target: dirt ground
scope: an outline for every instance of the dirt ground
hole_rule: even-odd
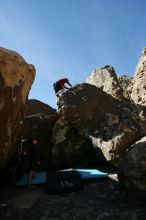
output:
[[[26,187],[20,188],[5,186],[7,187],[2,187],[0,192],[2,196],[1,198],[0,213],[0,220],[120,220],[146,220],[146,203],[129,197],[126,192],[121,189],[117,180],[116,175],[111,175],[106,178],[92,181],[84,182],[84,186],[83,190],[65,195],[46,195],[44,191],[44,186],[37,186],[31,189]]]

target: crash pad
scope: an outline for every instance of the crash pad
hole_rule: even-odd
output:
[[[102,178],[107,177],[107,173],[102,172],[96,169],[74,169],[74,170],[78,171],[81,176],[81,179],[89,179]]]
[[[33,176],[32,180],[32,184],[42,184],[46,182],[46,180],[47,172],[38,172]],[[15,184],[18,186],[24,186],[28,184],[28,174],[24,174],[20,180]]]
[[[71,169],[69,170],[76,171],[80,174],[82,180],[83,179],[91,179],[102,178],[107,177],[107,173],[102,172],[96,169]],[[46,181],[47,176],[47,172],[37,172],[32,179],[32,184],[44,184]],[[28,174],[24,174],[20,180],[15,184],[18,186],[24,186],[28,184]],[[69,171],[67,170],[62,170],[62,172]]]

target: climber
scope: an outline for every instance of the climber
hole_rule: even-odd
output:
[[[30,138],[29,149],[29,156],[28,160],[29,164],[29,168],[28,183],[28,187],[31,187],[32,178],[36,175],[37,175],[36,170],[40,164],[40,162],[38,158],[38,146],[36,138],[32,138],[31,140]]]
[[[64,85],[67,84],[71,87],[72,87],[72,86],[67,78],[62,78],[64,79],[61,79],[55,82],[53,85],[55,92],[56,96],[59,97],[59,94],[65,89],[70,89]]]

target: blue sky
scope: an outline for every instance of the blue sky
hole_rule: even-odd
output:
[[[94,68],[106,65],[112,65],[115,69],[118,75],[126,74],[133,77],[133,75],[141,53],[142,48],[146,46],[146,0],[0,0],[0,46],[16,51],[24,57],[26,61],[35,65],[36,69],[36,77],[30,93],[29,98],[34,98],[42,101],[56,108],[54,92],[52,86],[53,82],[60,78],[65,77],[69,78],[71,83],[74,84],[85,82],[86,79],[91,73]]]

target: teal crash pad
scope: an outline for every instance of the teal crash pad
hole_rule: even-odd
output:
[[[107,173],[104,173],[96,169],[73,169],[71,170],[78,171],[81,176],[81,179],[91,179],[102,178],[107,177]],[[47,172],[38,172],[32,179],[32,184],[44,184],[46,182]],[[20,180],[16,183],[16,186],[24,186],[28,184],[28,174],[24,174]],[[65,172],[65,170],[62,170],[62,172]]]
[[[32,179],[32,184],[42,184],[46,182],[46,180],[47,172],[40,172],[36,173]],[[20,180],[16,183],[16,186],[24,186],[28,184],[28,174],[24,174]]]
[[[102,178],[107,177],[107,173],[104,173],[96,169],[73,169],[79,172],[81,176],[81,179],[89,179]]]

